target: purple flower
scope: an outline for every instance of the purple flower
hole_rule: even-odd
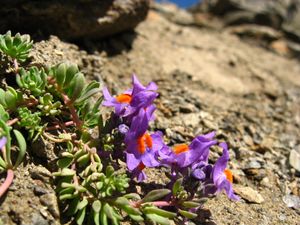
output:
[[[200,161],[200,162],[195,163],[191,165],[192,176],[201,181],[206,181],[204,180],[210,179],[210,177],[212,170],[212,165],[204,161]]]
[[[133,88],[120,95],[113,97],[110,94],[107,88],[103,88],[104,101],[103,104],[104,106],[113,107],[115,108],[115,112],[118,116],[123,117],[133,116],[138,113],[141,108],[146,109],[151,106],[154,100],[158,95],[155,91],[157,90],[157,85],[153,82],[149,83],[146,87],[140,83],[134,74],[132,77],[132,82]],[[150,111],[154,110],[153,109],[153,105]]]
[[[0,140],[0,148],[3,152],[3,147],[4,147],[7,141],[7,138],[6,137],[2,137]]]
[[[125,124],[120,124],[118,127],[119,132],[123,134],[125,134],[129,131],[129,127]]]
[[[140,182],[147,179],[147,177],[144,171],[143,170],[145,167],[145,165],[141,162],[136,168],[132,170],[132,177],[136,177],[138,182]]]
[[[223,191],[221,190],[225,190],[226,193],[229,198],[235,200],[239,200],[239,197],[235,195],[233,189],[232,185],[233,179],[232,172],[228,169],[226,169],[228,161],[229,161],[229,153],[228,148],[226,143],[220,143],[220,145],[219,146],[223,148],[223,152],[222,156],[218,159],[213,168],[212,172],[212,176],[213,182],[217,189],[216,191],[217,193]]]
[[[217,143],[217,141],[211,139],[214,137],[215,133],[211,131],[211,133],[194,138],[190,144],[189,145],[185,144],[180,144],[173,147],[173,149],[167,148],[163,148],[161,152],[160,151],[160,156],[162,160],[162,163],[173,166],[174,164],[179,167],[182,168],[189,166],[194,163],[196,162],[203,161],[207,161],[208,159],[209,152],[209,148]]]
[[[126,133],[124,141],[126,145],[126,160],[128,169],[134,173],[138,178],[138,179],[143,177],[144,180],[146,177],[141,168],[148,167],[155,167],[160,165],[160,163],[157,159],[157,153],[164,145],[162,138],[162,132],[156,132],[150,135],[147,131],[148,125],[150,119],[147,113],[144,109],[141,109],[137,116],[133,117],[131,125],[129,131]]]

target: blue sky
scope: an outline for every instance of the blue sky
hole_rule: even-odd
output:
[[[176,4],[181,7],[185,8],[190,6],[200,1],[198,0],[169,0],[167,1],[172,2]],[[157,0],[158,2],[162,2],[166,0]]]

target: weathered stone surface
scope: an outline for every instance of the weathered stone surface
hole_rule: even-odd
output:
[[[300,155],[297,151],[293,150],[291,150],[289,158],[289,162],[291,166],[295,169],[300,172]]]
[[[282,34],[278,31],[272,28],[264,26],[248,25],[242,25],[238,26],[234,26],[227,29],[230,33],[233,33],[241,37],[251,37],[258,40],[263,40],[268,42],[277,40],[281,38],[282,36]]]
[[[268,26],[272,27],[276,29],[283,30],[288,37],[295,41],[300,42],[300,0],[253,0],[249,1],[237,0],[203,0],[199,5],[194,7],[192,11],[196,13],[200,11],[201,12],[207,12],[222,17],[222,21],[226,26],[230,25],[249,24],[256,24]]]
[[[237,194],[248,202],[253,203],[260,204],[264,202],[264,198],[255,190],[250,187],[238,186],[236,186],[235,189],[235,191]]]
[[[61,1],[57,0],[31,1],[17,0],[12,1],[6,0],[1,2],[0,17],[6,19],[0,20],[0,32],[3,33],[8,30],[12,30],[20,32],[35,32],[40,29],[45,35],[54,34],[66,39],[73,39],[88,38],[95,39],[104,37],[134,28],[140,22],[144,20],[147,14],[149,6],[149,0],[107,0],[103,1],[91,0],[86,1],[82,0],[71,0]]]

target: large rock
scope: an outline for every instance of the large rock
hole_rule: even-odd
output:
[[[115,34],[122,31],[133,29],[137,24],[145,19],[151,2],[148,0],[66,0],[62,1],[58,0],[45,0],[41,1],[27,0],[2,0],[0,10],[0,32],[3,33],[9,30],[30,33],[41,30],[45,35],[54,34],[66,39],[72,39],[89,38],[96,39]]]
[[[300,42],[300,1],[293,9],[293,13],[289,16],[285,22],[284,22],[282,27],[284,32],[285,32],[288,37],[298,42]]]
[[[196,6],[191,9],[192,12],[196,13],[200,12],[211,13],[220,17],[225,26],[245,24],[257,24],[271,27],[279,30],[283,30],[287,37],[295,41],[300,42],[300,0],[253,0],[249,1],[243,0],[204,0]]]

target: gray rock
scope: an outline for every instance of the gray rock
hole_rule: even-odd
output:
[[[212,13],[221,17],[224,24],[227,25],[254,24],[269,26],[278,29],[283,30],[287,36],[295,41],[300,42],[300,0],[253,0],[249,1],[239,0],[204,0],[197,6],[192,9],[193,12],[207,12]]]
[[[47,183],[49,183],[52,177],[51,172],[44,167],[42,166],[35,166],[37,167],[33,167],[30,171],[31,177],[33,179],[37,179],[43,181]]]
[[[259,40],[263,40],[269,42],[277,40],[281,38],[282,36],[282,34],[278,31],[272,28],[264,26],[248,25],[241,25],[239,26],[234,26],[227,29],[228,32],[235,34],[241,37],[248,37],[253,38]]]
[[[40,196],[40,200],[41,204],[47,207],[48,209],[48,210],[54,218],[59,218],[60,215],[59,210],[57,199],[55,193],[51,193]]]
[[[35,195],[40,196],[48,193],[48,190],[42,187],[38,186],[34,186],[33,190]]]
[[[290,13],[288,18],[284,22],[282,26],[283,31],[287,34],[287,36],[294,40],[298,42],[300,42],[300,2],[295,1],[292,12]]]
[[[300,198],[298,196],[292,195],[285,195],[283,198],[284,203],[288,206],[286,207],[298,209],[300,208]]]
[[[62,38],[69,39],[73,39],[88,38],[95,39],[118,33],[135,27],[140,22],[144,20],[147,14],[149,7],[149,0],[108,0],[104,1],[90,0],[74,0],[58,1],[60,0],[28,1],[23,0],[15,1],[5,0],[1,2],[0,17],[5,17],[6,19],[0,21],[0,32],[3,33],[9,30],[14,30],[22,32],[35,32],[38,30],[42,31],[46,34],[54,34]]]
[[[40,213],[36,213],[34,214],[33,214],[32,218],[31,225],[47,225],[50,223],[46,220],[48,219],[43,218],[43,217]]]

